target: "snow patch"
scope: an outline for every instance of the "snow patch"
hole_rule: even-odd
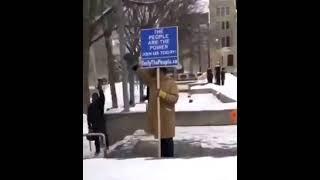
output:
[[[179,93],[179,99],[176,105],[176,112],[183,111],[201,111],[222,110],[237,109],[237,102],[227,103],[223,103],[210,93],[206,94],[195,94],[191,95],[191,98],[188,97],[187,93]],[[221,93],[228,97],[237,101],[237,77],[229,73],[226,73],[226,78],[224,86],[219,86],[214,84],[198,85],[191,87],[191,89],[214,89],[219,94]],[[120,113],[123,111],[123,99],[122,82],[120,82],[115,84],[116,88],[117,97],[118,103],[119,108],[115,109],[109,109],[112,107],[112,102],[110,89],[110,85],[105,85],[105,95],[106,99],[105,106],[105,110],[107,114]],[[140,112],[146,112],[146,103],[140,103],[139,86],[138,82],[135,85],[135,99],[136,103],[137,103],[135,107],[131,107],[129,113]],[[205,83],[207,80],[198,80],[197,83]],[[146,94],[146,88],[144,88],[144,94]],[[191,103],[189,103],[189,99],[194,101]],[[128,85],[128,92],[129,90],[129,83]],[[106,111],[108,109],[111,110]]]
[[[229,73],[226,73],[225,81],[225,85],[223,86],[221,86],[214,84],[199,85],[191,87],[191,89],[206,89],[210,88],[215,90],[219,93],[221,93],[228,97],[234,99],[236,102],[237,100],[237,77]]]
[[[83,180],[137,180],[135,179],[144,180],[155,180],[174,179],[193,180],[197,179],[206,180],[210,180],[214,179],[219,180],[237,180],[237,157],[216,158],[208,157],[201,157],[203,158],[181,159],[161,159],[139,158],[121,160],[113,159],[89,159],[83,161]]]
[[[88,129],[87,116],[86,114],[83,114],[83,134],[87,134],[88,133]]]

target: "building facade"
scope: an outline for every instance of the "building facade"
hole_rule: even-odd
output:
[[[210,47],[211,61],[213,66],[218,64],[226,68],[230,72],[236,71],[237,63],[237,22],[236,1],[234,0],[209,0],[210,20],[210,37],[209,35],[210,43]]]
[[[181,21],[184,27],[188,27],[189,31],[191,32],[189,36],[185,37],[179,36],[179,48],[181,48],[180,53],[180,63],[183,63],[184,72],[194,73],[201,72],[205,72],[210,65],[209,44],[208,39],[209,29],[209,13],[193,13],[191,14],[184,15]]]

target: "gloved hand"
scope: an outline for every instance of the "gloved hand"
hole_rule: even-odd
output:
[[[167,94],[167,93],[161,90],[157,90],[157,95],[161,98],[165,99]]]

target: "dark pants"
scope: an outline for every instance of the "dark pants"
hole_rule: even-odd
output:
[[[100,138],[102,142],[102,137],[100,136],[96,136],[94,137],[95,145],[96,153],[100,153],[100,147],[101,149],[100,142]],[[106,133],[102,133],[105,135],[105,141],[106,141],[105,143],[107,150],[109,147],[108,137]]]
[[[162,138],[161,141],[161,157],[174,157],[174,147],[173,138]]]
[[[100,136],[99,138],[98,136],[94,138],[95,143],[95,147],[97,155],[99,152],[100,154]]]
[[[220,76],[216,76],[215,80],[216,78],[216,83],[214,84],[218,85],[222,85],[221,84]]]
[[[222,81],[222,85],[224,85],[225,80],[223,78]]]

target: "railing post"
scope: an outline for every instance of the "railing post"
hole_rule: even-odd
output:
[[[102,133],[87,133],[89,134],[84,134],[82,135],[87,137],[88,136],[96,136],[100,137],[101,136],[102,138],[102,142],[104,150],[103,149],[104,157],[105,158],[107,157],[107,153],[106,149],[107,151],[106,139],[105,135]],[[99,137],[99,142],[101,142],[100,139]]]

